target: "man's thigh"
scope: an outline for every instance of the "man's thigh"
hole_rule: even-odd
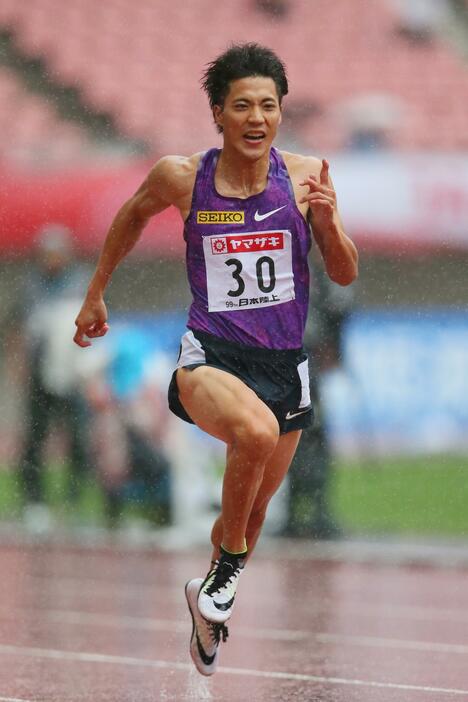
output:
[[[227,443],[231,443],[236,433],[241,427],[256,426],[262,423],[274,431],[278,431],[278,423],[273,413],[261,399],[241,380],[230,373],[214,367],[203,365],[191,370],[186,368],[178,368],[176,378],[180,401],[193,422],[203,430]]]

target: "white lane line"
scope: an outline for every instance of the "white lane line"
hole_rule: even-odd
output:
[[[0,696],[0,702],[33,702],[32,700],[28,700],[24,699],[7,697]]]
[[[193,670],[192,664],[175,661],[152,660],[132,657],[83,652],[76,652],[9,645],[0,645],[0,654],[59,660],[144,667],[154,669],[167,669],[184,671]],[[219,673],[249,677],[322,683],[336,685],[347,685],[422,692],[453,695],[464,695],[468,698],[468,689],[446,688],[407,684],[321,676],[274,671],[264,671],[252,669],[222,667],[217,668]]]
[[[313,636],[316,640],[322,643],[337,643],[345,645],[350,645],[400,649],[429,652],[468,655],[468,645],[460,644],[448,644],[444,643],[419,641],[369,636],[362,636],[339,634],[320,633]]]
[[[105,583],[101,581],[94,580],[90,577],[79,578],[63,577],[54,580],[51,590],[61,593],[65,591],[69,593],[77,593],[92,596],[103,596],[107,598],[112,594],[120,594],[127,599],[140,600],[147,595],[152,601],[155,596],[162,597],[167,601],[178,603],[183,601],[182,589],[168,586],[148,585],[116,581]],[[349,610],[350,616],[357,615],[394,619],[396,618],[420,620],[426,622],[431,620],[445,622],[468,622],[468,609],[443,608],[406,605],[393,605],[386,603],[364,603],[340,598],[341,606],[340,613]],[[330,600],[322,599],[318,611],[322,612],[334,607]],[[271,606],[276,600],[262,598],[262,603]],[[42,576],[34,576],[35,580],[43,581],[49,579]]]
[[[224,667],[219,667],[217,672],[222,672],[230,674],[267,678],[304,681],[316,682],[339,685],[348,685],[379,688],[435,693],[441,694],[464,695],[468,698],[468,690],[452,688],[443,688],[428,686],[422,686],[399,683],[393,683],[353,679],[309,675],[278,672],[272,672],[243,669],[239,669]]]
[[[468,655],[468,645],[436,642],[419,641],[381,637],[321,632],[316,633],[305,630],[295,630],[236,626],[236,634],[249,638],[264,640],[295,641],[314,640],[320,643],[328,643],[369,647],[377,647],[429,652]],[[169,633],[186,634],[188,625],[185,621],[153,619],[120,615],[96,614],[70,611],[50,610],[45,613],[48,619],[56,622],[77,625],[94,625],[115,628],[134,628],[138,630],[157,631],[163,631]]]

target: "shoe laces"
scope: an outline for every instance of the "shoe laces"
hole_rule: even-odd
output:
[[[211,595],[223,588],[241,571],[241,567],[239,564],[235,565],[228,561],[219,560],[217,566],[214,572],[214,578],[206,590],[207,595]]]
[[[222,638],[222,642],[226,642],[229,635],[228,627],[224,624],[210,622],[209,625],[210,631],[210,635],[213,640],[216,644],[219,644]]]

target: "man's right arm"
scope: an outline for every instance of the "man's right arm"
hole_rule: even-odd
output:
[[[75,323],[77,330],[73,340],[81,347],[88,347],[91,343],[83,338],[86,336],[92,338],[103,336],[107,331],[107,312],[103,297],[104,291],[116,267],[134,247],[150,218],[164,210],[171,205],[178,205],[187,195],[191,195],[193,184],[191,160],[169,155],[157,162],[135,194],[120,208],[111,225],[100,254],[95,272],[88,287],[88,291]]]

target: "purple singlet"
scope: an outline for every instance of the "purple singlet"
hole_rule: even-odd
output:
[[[309,271],[307,258],[311,243],[310,229],[296,205],[293,189],[285,163],[277,149],[271,148],[268,181],[265,191],[247,198],[225,197],[217,193],[214,182],[214,176],[220,150],[215,148],[208,151],[201,157],[194,187],[191,209],[184,228],[184,235],[187,245],[187,273],[193,297],[187,326],[233,342],[249,346],[277,349],[296,349],[301,348],[309,301]]]

